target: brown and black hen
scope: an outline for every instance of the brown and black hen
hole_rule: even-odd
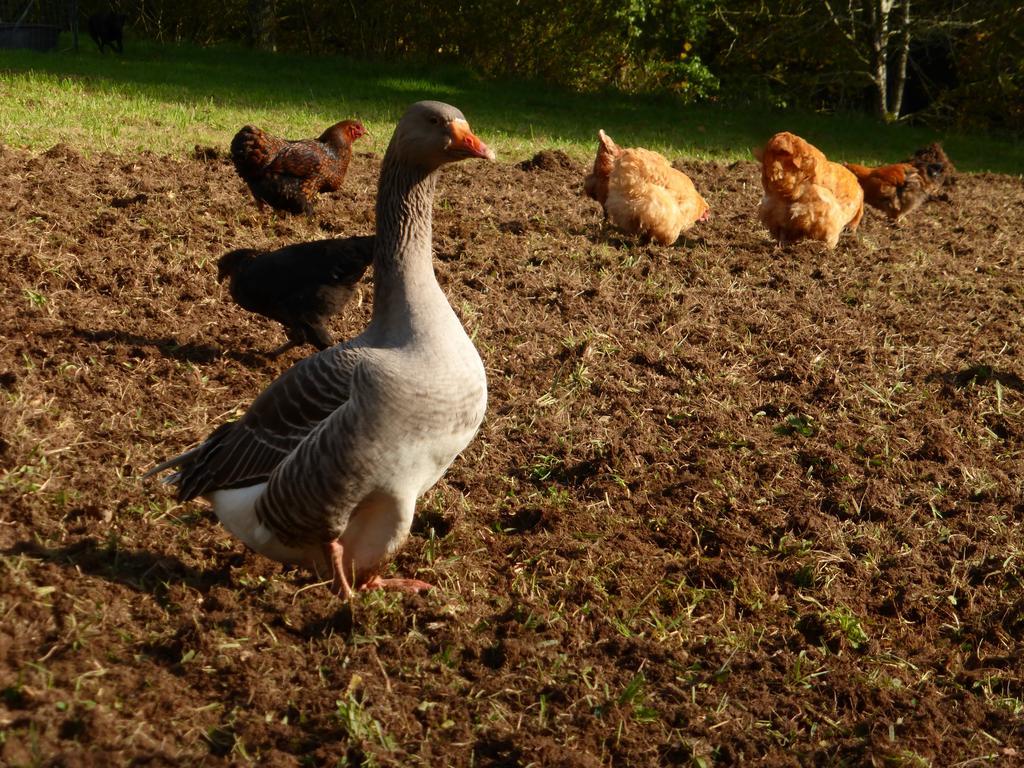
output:
[[[864,202],[886,214],[889,219],[897,222],[913,211],[928,199],[929,191],[936,186],[935,178],[941,184],[942,165],[934,163],[924,166],[921,170],[909,163],[898,163],[874,168],[852,163],[844,163],[844,166],[854,174],[864,192]]]
[[[913,165],[928,178],[928,193],[934,196],[942,186],[950,187],[955,185],[956,177],[956,168],[950,160],[939,142],[934,142],[928,146],[916,150],[911,157],[904,161]]]
[[[238,174],[248,185],[261,211],[265,202],[276,209],[313,216],[313,199],[318,192],[336,191],[343,183],[352,154],[352,144],[366,132],[360,121],[346,120],[329,127],[318,139],[291,140],[281,139],[251,125],[244,126],[234,137],[231,143],[231,156]]]
[[[234,301],[243,308],[282,323],[287,331],[288,342],[268,354],[273,358],[294,346],[308,342],[321,350],[335,343],[325,327],[326,320],[340,312],[350,300],[357,284],[372,261],[374,236],[358,236],[299,243],[269,252],[250,249],[233,250],[218,260],[218,282],[230,277],[229,290]]]

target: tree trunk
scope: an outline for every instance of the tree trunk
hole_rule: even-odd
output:
[[[902,12],[898,58],[896,64],[896,70],[890,102],[891,119],[898,119],[900,115],[906,80],[911,34],[911,0],[902,0]]]
[[[276,50],[276,44],[274,32],[275,12],[275,0],[248,0],[248,14],[250,26],[251,43],[255,48],[263,50]]]
[[[889,23],[889,16],[895,0],[873,0],[867,3],[870,29],[872,54],[871,59],[871,73],[876,95],[876,113],[884,120],[890,120],[888,92],[888,46],[890,34]]]

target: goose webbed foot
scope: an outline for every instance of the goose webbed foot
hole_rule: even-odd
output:
[[[331,591],[337,596],[347,600],[351,598],[354,593],[345,572],[345,568],[343,560],[343,550],[339,541],[335,540],[324,545],[324,550],[332,571]]]
[[[344,562],[342,544],[336,540],[324,545],[324,549],[327,560],[331,567],[332,578],[331,583],[331,591],[340,598],[348,600],[355,594]],[[378,575],[372,575],[357,586],[359,591],[367,591],[382,589],[416,594],[433,589],[433,585],[421,580],[412,578],[383,578]]]

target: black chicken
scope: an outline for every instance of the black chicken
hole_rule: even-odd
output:
[[[354,294],[355,287],[371,262],[374,236],[358,236],[299,243],[270,252],[251,249],[233,250],[218,260],[218,282],[230,277],[229,289],[232,297],[239,306],[284,324],[289,341],[268,354],[272,358],[299,344],[308,343],[322,350],[334,343],[325,326],[326,320],[342,310]]]

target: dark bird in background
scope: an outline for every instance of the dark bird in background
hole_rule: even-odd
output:
[[[97,45],[101,53],[105,52],[104,47],[108,45],[118,53],[123,53],[123,28],[127,17],[123,14],[108,11],[92,14],[88,19],[88,33]]]
[[[232,298],[241,307],[281,323],[287,331],[288,342],[268,354],[275,357],[294,346],[309,343],[321,350],[335,344],[324,325],[330,317],[341,312],[354,294],[356,286],[372,261],[374,236],[359,236],[298,243],[271,252],[249,249],[233,250],[218,260],[218,282],[230,278],[229,288]]]
[[[265,203],[276,209],[298,214],[313,215],[313,199],[318,192],[337,191],[344,181],[352,153],[352,144],[367,132],[359,121],[345,120],[326,129],[318,139],[291,140],[281,139],[251,125],[244,126],[233,138],[230,149],[233,162],[238,174],[249,187],[261,212]]]
[[[939,163],[924,164],[920,169],[909,163],[899,163],[873,168],[851,163],[844,163],[845,167],[855,175],[864,193],[864,199],[866,203],[886,214],[890,220],[898,221],[918,207],[928,199],[930,193],[942,183],[943,166]]]

